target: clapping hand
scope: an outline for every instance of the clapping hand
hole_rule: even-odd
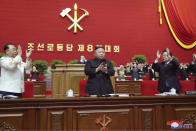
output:
[[[18,45],[18,50],[17,48],[18,56],[20,56],[21,58],[22,54],[22,50],[20,45]]]
[[[107,73],[108,69],[107,68],[107,64],[104,64],[106,65],[102,67],[101,71]]]
[[[103,63],[102,63],[96,68],[96,72],[100,71],[100,69],[101,71],[103,67]]]
[[[108,69],[107,71],[107,64],[104,65],[103,61],[96,69],[96,73],[97,72],[101,70],[103,72],[107,73]]]
[[[171,60],[171,57],[170,52],[168,47],[166,50],[169,60],[170,58]]]
[[[159,60],[161,56],[160,52],[159,51],[158,49],[157,52],[157,60]]]
[[[30,58],[31,54],[32,54],[32,50],[28,51],[26,49],[26,57],[27,59]]]

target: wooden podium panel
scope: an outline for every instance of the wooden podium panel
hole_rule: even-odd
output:
[[[173,130],[169,124],[168,126],[168,122],[172,121],[176,121],[183,122],[183,126],[177,130],[182,130],[189,129],[196,130],[196,96],[181,96],[142,96],[120,97],[77,97],[69,98],[61,96],[62,97],[43,98],[21,99],[10,99],[4,100],[0,99],[0,130],[68,130],[81,130],[85,131],[92,130],[103,130],[101,129],[110,130]],[[188,128],[187,124],[192,124]]]
[[[169,121],[174,119],[176,120],[183,121],[184,127],[180,130],[183,130],[183,128],[186,128],[186,124],[188,127],[190,124],[194,124],[191,126],[193,126],[192,130],[196,130],[196,109],[195,105],[187,105],[189,106],[180,105],[176,107],[175,107],[172,105],[167,105],[165,108],[165,114],[166,112],[165,117],[166,121]],[[167,129],[169,129],[168,126]],[[190,126],[189,129],[191,129]]]
[[[68,89],[72,89],[76,95],[79,91],[79,81],[86,78],[86,76],[84,72],[84,64],[72,64],[58,65],[57,63],[56,68],[56,69],[51,70],[52,72],[52,94],[53,96],[66,95],[66,92]]]
[[[68,122],[67,119],[68,117],[67,110],[57,109],[50,109],[52,110],[48,110],[47,116],[48,118],[47,125],[47,129],[50,130],[54,130],[52,131],[57,130],[66,130],[67,128],[67,124],[63,124]]]
[[[44,81],[34,81],[34,97],[45,97],[46,87],[46,82]]]
[[[74,117],[75,118],[74,125],[73,129],[76,130],[99,130],[103,127],[102,123],[105,119],[107,126],[106,126],[108,130],[129,130],[130,128],[130,123],[129,112],[130,112],[129,108],[121,109],[115,108],[113,109],[107,109],[99,110],[94,109],[88,110],[89,109],[83,110],[75,110]]]
[[[10,109],[12,108],[3,109],[1,107],[0,114],[0,130],[3,131],[8,131],[25,130],[35,130],[36,128],[35,117],[36,119],[35,109],[22,109],[21,111],[21,108],[17,109],[17,108]],[[15,102],[13,105],[16,104]]]

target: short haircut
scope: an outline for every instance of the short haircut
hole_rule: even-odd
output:
[[[9,50],[9,46],[14,44],[10,43],[7,43],[9,44],[5,44],[4,47],[4,53],[8,48]]]
[[[100,48],[104,49],[105,51],[104,47],[100,46],[95,46],[95,50],[99,49]]]
[[[169,50],[169,55],[172,56],[172,52],[170,51]],[[166,50],[166,48],[164,51],[163,49],[163,53],[168,51]]]

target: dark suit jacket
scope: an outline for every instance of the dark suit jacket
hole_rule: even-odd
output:
[[[163,63],[165,62],[157,63],[153,63],[152,68],[156,70],[155,71],[159,72],[159,76],[158,89],[162,94],[162,92],[166,92],[170,91],[171,88],[175,88],[178,92],[180,90],[181,86],[178,79],[176,75],[177,70],[179,69],[179,66],[178,62],[173,59],[174,60],[172,60],[167,64]]]
[[[148,79],[152,80],[153,77],[155,80],[155,71],[156,70],[152,71],[154,69],[149,69],[150,78]]]
[[[136,80],[134,79],[139,80],[140,78],[139,69],[137,68],[132,68],[131,72],[132,76],[132,80]]]
[[[126,68],[125,71],[125,75],[127,76],[131,76],[132,75],[131,72],[131,68],[129,67],[124,67]],[[127,68],[130,68],[128,72],[127,69]]]
[[[191,63],[188,68],[188,71],[192,73],[194,77],[195,75],[196,77],[196,63]]]
[[[33,79],[39,81],[39,72],[35,72],[31,71],[30,73],[31,75],[30,79],[32,80]]]
[[[115,71],[114,70],[112,65],[111,62],[105,59],[104,60],[100,60],[96,58],[94,59],[88,60],[85,66],[85,74],[88,75],[88,79],[87,84],[85,90],[86,93],[90,95],[102,95],[114,93],[112,85],[110,78],[110,76],[113,76]],[[96,69],[103,61],[106,65],[107,64],[108,71],[109,72],[105,73],[101,71],[96,72]]]
[[[142,69],[138,69],[139,73],[139,77],[141,78],[141,77],[145,76],[145,72],[144,69],[140,70]]]
[[[180,69],[179,73],[180,75],[182,80],[187,80],[185,79],[189,78],[189,74],[187,70],[188,69],[182,69],[184,68]]]
[[[148,73],[148,67],[150,66],[146,65],[143,67],[144,73]]]
[[[191,63],[188,68],[189,72],[191,72],[193,76],[196,76],[196,61],[195,63]],[[196,78],[195,80],[195,91],[196,89]]]

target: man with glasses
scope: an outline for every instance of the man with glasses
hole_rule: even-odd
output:
[[[178,62],[174,59],[173,59],[172,54],[169,50],[168,47],[167,49],[163,51],[162,58],[162,62],[158,63],[159,60],[161,56],[161,55],[158,50],[157,53],[157,57],[155,61],[152,66],[152,67],[155,71],[159,72],[159,73],[158,89],[160,93],[171,92],[175,94],[180,90],[181,86],[178,79],[176,75],[177,71],[178,69],[179,71],[179,66]]]
[[[21,57],[22,55],[22,50],[20,45],[19,44],[18,49],[12,44],[6,44],[4,47],[5,56],[1,57],[0,63],[1,67],[0,86],[0,95],[1,93],[3,97],[9,96],[10,97],[17,98],[21,98],[22,96],[22,92],[24,92],[24,69],[30,68],[31,62],[30,55],[31,57],[31,51],[26,51],[26,63],[23,62]]]

